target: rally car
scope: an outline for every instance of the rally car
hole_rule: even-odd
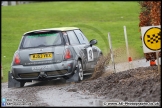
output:
[[[42,80],[40,81],[49,80],[63,78],[67,80],[68,81],[73,81],[78,82],[83,80],[84,79],[84,75],[88,75],[92,74],[95,66],[100,56],[101,58],[102,54],[102,51],[94,44],[97,44],[97,40],[93,39],[89,41],[80,29],[76,27],[61,27],[59,28],[50,28],[44,29],[34,30],[24,33],[20,42],[18,49],[15,51],[11,65],[11,69],[8,74],[9,76],[8,87],[22,87],[24,86],[26,82],[30,82],[33,80]]]

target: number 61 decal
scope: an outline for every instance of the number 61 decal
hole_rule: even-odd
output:
[[[93,51],[91,47],[89,47],[85,50],[87,50],[87,53],[88,61],[93,61],[94,59],[93,55]]]

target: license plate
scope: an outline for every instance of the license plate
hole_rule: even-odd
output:
[[[39,54],[31,54],[30,56],[31,60],[36,60],[43,59],[52,58],[53,56],[53,54],[51,53],[43,53]]]

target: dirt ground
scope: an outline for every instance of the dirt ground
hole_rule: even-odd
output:
[[[108,72],[102,75],[102,77],[100,77],[94,80],[89,80],[81,82],[82,83],[77,84],[78,89],[83,90],[87,90],[91,93],[101,96],[109,97],[111,99],[119,99],[123,101],[136,102],[161,102],[161,73],[158,72],[158,70],[157,66],[151,66],[147,67],[140,67],[136,69],[133,69],[116,73],[108,73]]]
[[[103,106],[103,102],[160,102],[155,105],[156,106],[161,106],[161,72],[158,72],[158,67],[156,66],[150,66],[146,67],[141,67],[124,71],[114,73],[107,71],[109,72],[105,72],[101,75],[102,76],[95,79],[88,78],[84,80],[79,83],[67,83],[58,81],[50,82],[46,82],[27,84],[22,88],[9,88],[7,87],[7,83],[3,83],[1,84],[2,90],[1,88],[2,92],[1,98],[15,99],[22,99],[26,100],[26,103],[29,103],[27,106]],[[160,65],[160,69],[161,71],[161,67]],[[31,101],[32,105],[30,105]],[[13,106],[15,105],[11,105],[9,106]]]

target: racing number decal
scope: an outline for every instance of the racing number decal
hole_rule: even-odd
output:
[[[87,53],[88,61],[93,61],[94,59],[93,55],[93,51],[91,47],[90,47],[88,48],[87,49]]]
[[[143,38],[144,42],[144,43],[146,46],[148,48],[152,50],[159,50],[161,47],[161,29],[157,27],[155,27],[148,29],[145,33]]]

